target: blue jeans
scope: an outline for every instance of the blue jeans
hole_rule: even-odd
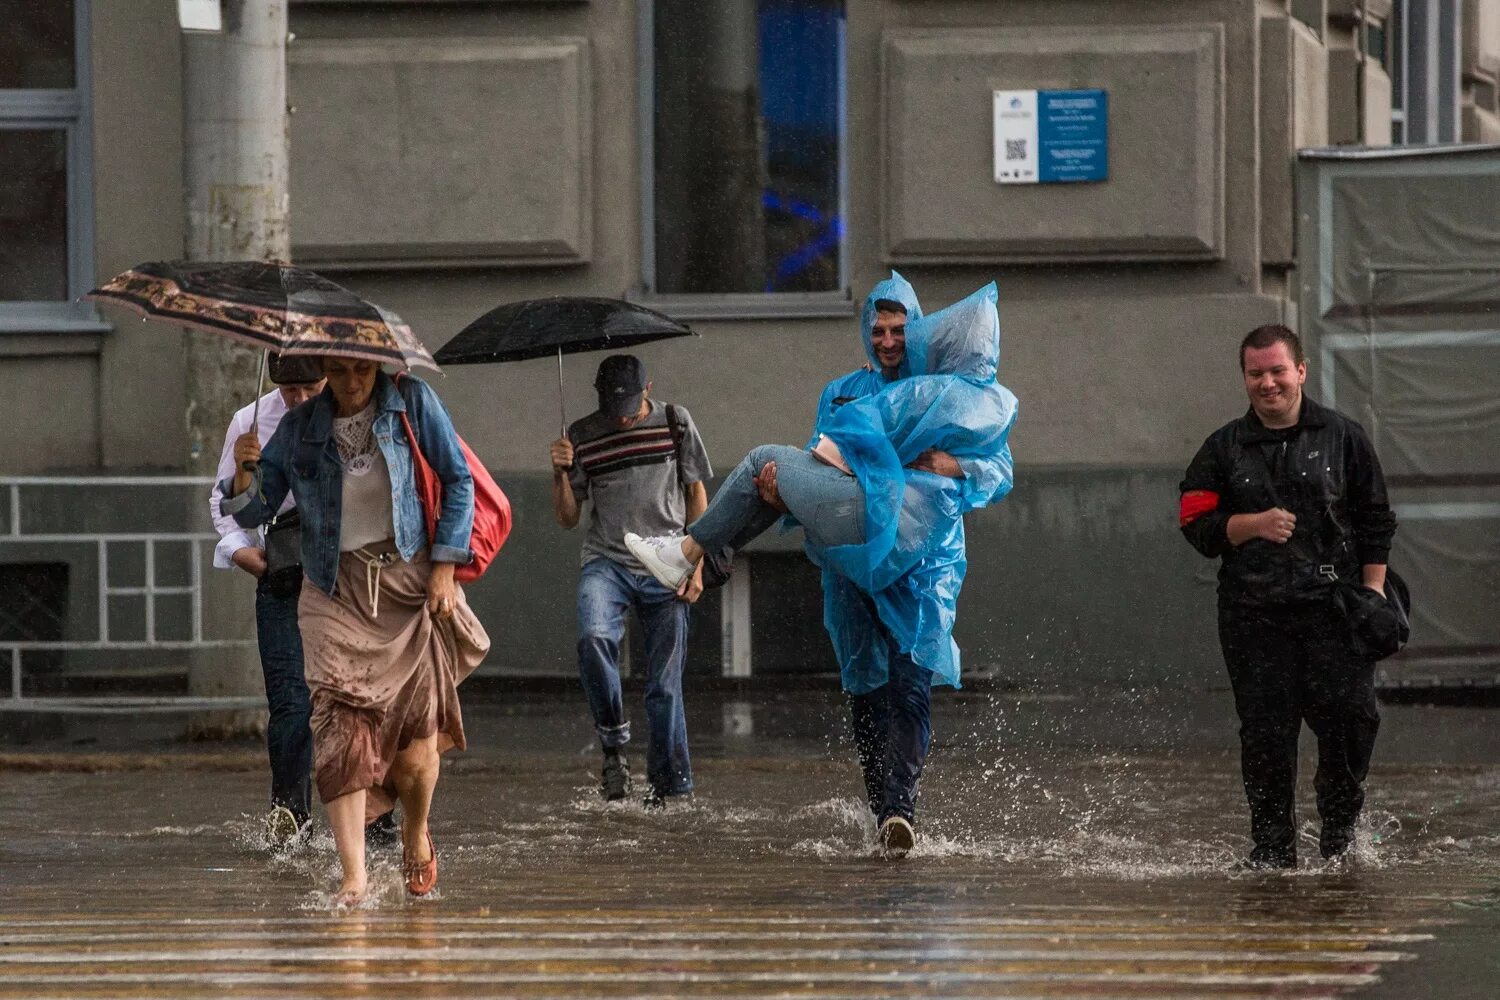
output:
[[[311,788],[312,740],[310,728],[310,697],[304,674],[303,651],[297,616],[298,596],[283,598],[272,595],[262,581],[256,589],[256,613],[257,635],[268,708],[267,745],[271,774],[271,803],[289,808],[301,825],[309,819],[311,810]]]
[[[633,607],[643,630],[647,665],[645,704],[648,724],[647,773],[652,788],[664,795],[687,794],[693,787],[682,692],[682,678],[685,661],[689,606],[651,576],[633,574],[628,568],[607,558],[595,558],[583,565],[577,594],[579,627],[578,652],[580,675],[599,737],[604,748],[620,748],[630,741],[630,727],[623,711],[618,663],[626,613]]]
[[[825,548],[864,542],[864,494],[856,479],[818,460],[808,450],[780,445],[762,445],[755,448],[728,475],[703,515],[688,528],[688,534],[706,550],[714,551],[726,546],[739,548],[776,522],[781,514],[761,500],[753,479],[768,462],[776,462],[778,490],[791,515],[801,524],[809,540]]]
[[[929,748],[931,735],[930,710],[931,672],[915,663],[909,655],[900,653],[887,629],[876,624],[877,640],[888,644],[889,677],[886,684],[864,695],[850,695],[851,718],[858,760],[861,765],[869,806],[880,822],[893,815],[913,821],[917,788]]]

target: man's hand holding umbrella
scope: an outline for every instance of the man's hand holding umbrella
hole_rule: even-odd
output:
[[[261,446],[257,433],[253,430],[236,439],[234,448],[235,472],[233,483],[233,493],[237,495],[249,489],[254,480],[253,470],[258,467],[261,454]]]

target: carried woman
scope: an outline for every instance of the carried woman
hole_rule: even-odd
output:
[[[455,568],[472,560],[469,544],[474,520],[474,484],[450,418],[434,391],[418,378],[389,378],[373,361],[326,357],[321,360],[329,384],[321,395],[288,413],[263,451],[253,432],[236,441],[237,473],[223,484],[222,511],[247,528],[269,521],[290,489],[301,512],[301,545],[308,586],[301,591],[299,614],[312,707],[315,782],[327,812],[344,873],[335,902],[352,907],[364,899],[367,882],[363,832],[366,821],[402,803],[403,879],[411,895],[426,895],[437,885],[437,859],[427,824],[443,751],[466,746],[457,688],[488,652],[490,641],[454,579]],[[442,484],[442,506],[429,539],[412,463],[424,458]],[[402,426],[404,416],[416,434],[415,444]]]
[[[944,683],[958,684],[958,651],[951,638],[957,590],[925,586],[925,576],[943,561],[962,560],[962,514],[1002,499],[1014,485],[1008,436],[1017,412],[1017,397],[997,382],[999,329],[996,287],[991,283],[961,301],[906,324],[906,350],[912,373],[877,393],[843,404],[812,449],[767,444],[754,448],[727,477],[703,515],[681,535],[646,538],[627,533],[626,546],[664,584],[676,587],[708,552],[742,547],[777,521],[782,513],[761,498],[755,479],[768,463],[775,462],[778,491],[791,517],[805,529],[808,557],[837,571],[873,599],[881,617],[918,661]],[[990,459],[980,480],[954,480],[911,467],[933,449],[960,459]]]

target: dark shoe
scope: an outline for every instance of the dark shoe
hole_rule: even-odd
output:
[[[880,825],[879,832],[882,850],[887,858],[897,859],[905,857],[915,845],[915,837],[913,828],[910,822],[901,816],[894,815],[886,818]]]
[[[265,840],[268,847],[274,851],[281,851],[291,846],[307,826],[305,821],[300,822],[290,809],[282,805],[275,805],[264,821]]]
[[[1239,865],[1240,869],[1257,871],[1296,869],[1297,865],[1295,848],[1257,846]]]
[[[400,829],[394,818],[394,809],[378,816],[365,826],[365,840],[367,849],[390,847],[400,842]]]
[[[602,770],[600,791],[606,801],[620,801],[627,797],[631,788],[631,780],[627,758],[621,753],[606,753]]]
[[[1325,859],[1332,859],[1344,856],[1353,844],[1355,837],[1354,825],[1334,824],[1325,823],[1320,831],[1319,844],[1320,855]]]
[[[686,808],[690,806],[693,800],[693,795],[692,791],[676,792],[667,792],[652,786],[642,800],[643,809],[650,811]]]

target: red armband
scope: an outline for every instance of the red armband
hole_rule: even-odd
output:
[[[1179,527],[1184,527],[1203,515],[1217,509],[1220,499],[1219,494],[1206,490],[1191,490],[1182,494],[1179,509]]]

